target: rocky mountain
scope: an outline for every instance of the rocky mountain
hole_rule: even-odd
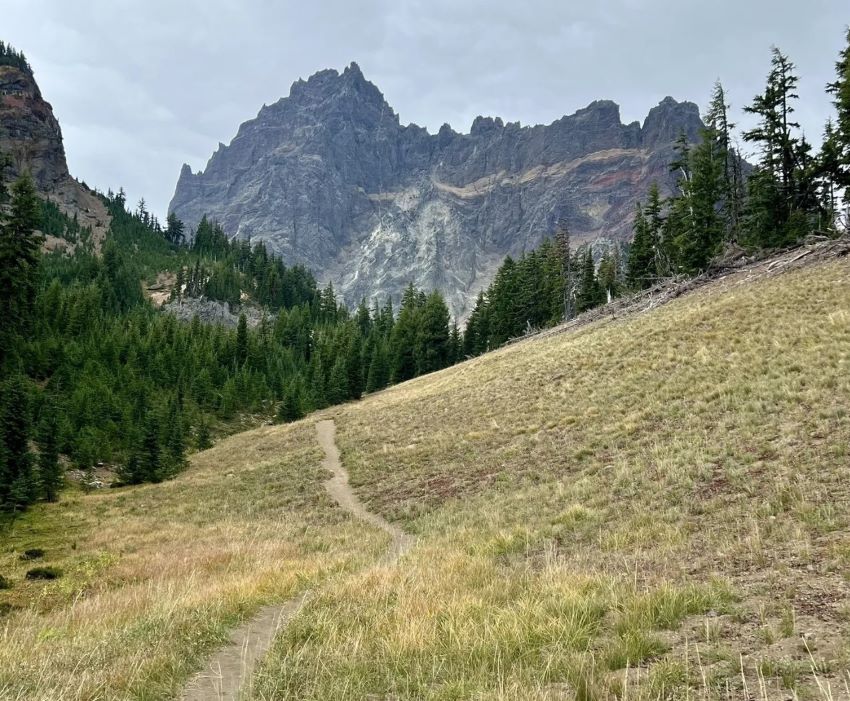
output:
[[[329,69],[293,84],[289,96],[261,109],[256,118],[241,125],[230,145],[220,144],[203,171],[196,173],[184,165],[169,209],[193,227],[204,214],[218,220],[231,235],[261,240],[289,261],[305,263],[323,280],[332,280],[348,301],[392,295],[395,299],[410,280],[420,288],[443,290],[454,315],[464,318],[479,290],[487,285],[506,254],[517,255],[532,248],[564,222],[576,240],[629,239],[635,203],[655,180],[669,188],[668,168],[675,140],[682,132],[695,141],[702,126],[697,105],[666,98],[650,112],[643,123],[622,124],[617,104],[602,100],[548,125],[527,127],[488,117],[476,117],[468,134],[459,134],[446,124],[435,135],[414,124],[404,126],[376,86],[353,63],[341,73]]]
[[[55,202],[64,213],[77,216],[81,224],[92,229],[94,245],[98,246],[109,227],[109,216],[101,200],[69,174],[60,126],[49,103],[44,100],[30,68],[16,65],[0,65],[0,152],[10,158],[10,166],[4,176],[8,181],[27,171],[31,174],[40,193]],[[68,246],[67,242],[57,239],[47,241],[47,247]]]

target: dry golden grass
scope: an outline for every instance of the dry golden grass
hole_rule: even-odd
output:
[[[311,424],[294,427],[262,429],[228,439],[193,458],[191,468],[177,479],[162,484],[83,495],[69,495],[59,504],[42,506],[18,521],[0,551],[0,572],[14,581],[14,589],[1,592],[3,601],[21,607],[0,621],[0,699],[172,699],[210,651],[225,642],[229,628],[267,602],[285,599],[335,572],[343,572],[377,557],[387,537],[353,522],[336,508],[322,489],[321,455]],[[65,576],[48,584],[27,582],[23,573],[35,563],[20,561],[20,552],[33,546],[46,549],[45,563],[62,568]]]
[[[285,699],[847,698],[850,541],[848,527],[848,447],[850,443],[850,264],[836,260],[748,285],[731,278],[642,316],[591,325],[575,333],[522,343],[336,410],[338,441],[353,484],[365,503],[419,535],[419,545],[395,568],[375,567],[329,583],[282,634],[255,680],[254,699]]]
[[[167,484],[75,498],[37,509],[16,526],[0,555],[0,570],[17,584],[0,599],[29,607],[1,620],[0,698],[168,698],[223,638],[227,627],[263,603],[311,586],[309,602],[280,635],[245,696],[254,699],[737,699],[850,699],[847,689],[850,630],[848,462],[850,451],[850,262],[839,259],[750,284],[734,276],[646,314],[599,322],[568,334],[525,342],[322,414],[334,417],[344,464],[362,501],[419,536],[416,546],[393,566],[379,558],[388,538],[344,516],[323,493],[313,416],[291,427],[264,428],[235,437],[194,458],[192,470]],[[19,550],[46,546],[50,563],[67,569],[66,577],[48,585],[23,584]]]

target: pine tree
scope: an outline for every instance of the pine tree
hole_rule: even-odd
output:
[[[159,422],[154,412],[150,412],[145,425],[140,453],[140,471],[145,481],[157,482],[162,480],[162,454]]]
[[[185,242],[184,227],[183,222],[171,211],[167,216],[166,223],[165,236],[168,241],[175,245],[181,245]]]
[[[25,174],[13,184],[10,211],[5,221],[0,220],[0,312],[3,322],[0,326],[0,366],[9,352],[14,335],[29,327],[35,298],[41,239],[36,231],[39,225],[42,209],[31,178]]]
[[[796,135],[799,124],[792,119],[798,81],[793,63],[774,46],[772,50],[771,68],[764,93],[755,96],[752,105],[745,107],[745,111],[758,117],[757,125],[743,134],[745,141],[757,144],[761,151],[761,160],[756,170],[749,179],[748,224],[751,244],[762,247],[775,247],[794,242],[807,232],[808,226],[807,220],[810,196],[801,181],[802,169],[801,158],[806,150]]]
[[[198,451],[206,450],[213,446],[210,433],[210,427],[208,422],[206,419],[202,419],[198,424],[196,431],[196,447]]]
[[[53,401],[47,400],[42,408],[36,436],[36,442],[39,450],[38,463],[39,481],[43,497],[50,502],[56,501],[63,481],[63,476],[59,460],[59,425],[56,406]]]
[[[248,336],[247,321],[244,313],[240,313],[238,321],[236,339],[235,360],[238,367],[244,365],[248,357]]]
[[[182,392],[178,392],[178,397],[173,400],[169,406],[166,447],[170,474],[176,473],[184,468],[186,464],[186,434],[182,409]]]
[[[577,311],[580,313],[598,306],[602,300],[601,290],[597,281],[595,267],[591,247],[588,245],[584,251],[579,284],[579,289],[577,297]]]
[[[19,375],[15,375],[3,384],[0,396],[0,509],[11,511],[22,509],[34,501],[37,494],[37,486],[33,471],[33,458],[29,449],[30,428],[29,421],[28,398],[23,378]]]
[[[357,325],[352,325],[347,331],[347,341],[341,350],[344,356],[348,381],[348,398],[359,399],[362,395],[365,385],[364,369],[362,363],[363,340]]]
[[[451,330],[449,338],[449,344],[448,365],[452,365],[463,360],[463,339],[460,330],[456,321],[454,321]]]
[[[489,304],[485,293],[480,291],[474,307],[467,322],[464,337],[464,354],[468,357],[480,355],[489,349],[490,328],[489,317]]]
[[[562,295],[563,319],[568,320],[574,316],[575,308],[575,295],[574,272],[571,266],[571,259],[570,236],[566,223],[560,222],[555,238],[554,254],[558,262],[561,279],[560,291]]]
[[[655,254],[646,219],[642,206],[638,203],[633,226],[634,235],[629,251],[627,281],[633,289],[642,289],[651,286],[657,278],[657,273],[655,265]]]
[[[650,186],[644,211],[649,239],[654,258],[654,268],[656,276],[663,277],[669,275],[671,271],[671,248],[670,241],[665,239],[664,235],[665,227],[665,218],[662,212],[663,206],[657,182],[653,182]]]
[[[437,290],[428,295],[418,319],[417,330],[415,338],[415,350],[417,374],[429,373],[444,368],[448,364],[450,335],[449,324],[449,312],[442,296]]]
[[[827,90],[833,97],[833,104],[836,110],[836,117],[832,147],[835,149],[836,163],[832,171],[832,176],[835,186],[844,190],[844,203],[850,206],[850,26],[846,33],[846,46],[841,52],[835,65],[836,71],[836,80],[827,86]]]
[[[386,387],[389,381],[389,369],[386,346],[384,342],[379,337],[374,345],[369,365],[365,392],[370,393],[377,391]]]
[[[395,383],[402,382],[415,376],[417,371],[416,350],[416,339],[418,328],[419,298],[412,282],[406,289],[403,295],[400,312],[393,328],[390,341],[391,363],[391,381]]]
[[[618,262],[616,250],[609,246],[603,254],[602,258],[599,265],[597,278],[599,286],[602,292],[603,301],[608,301],[620,295],[620,286]]]
[[[298,420],[304,416],[302,401],[302,392],[299,380],[293,380],[285,390],[284,397],[278,408],[277,417],[279,421],[286,423]]]
[[[327,391],[327,399],[330,405],[342,403],[349,399],[348,373],[344,356],[340,355],[336,360],[333,366],[329,379]]]
[[[680,198],[672,202],[670,214],[667,219],[666,235],[661,238],[669,242],[670,257],[677,268],[689,273],[704,271],[726,237],[723,210],[731,190],[731,168],[726,144],[728,140],[728,125],[725,120],[725,105],[721,102],[712,106],[719,115],[709,119],[707,128],[703,129],[701,142],[691,150],[682,150],[680,160],[687,161],[687,166],[680,166],[680,170],[687,172],[680,183]],[[723,101],[722,88],[718,87],[719,94],[715,99]],[[727,170],[730,179],[727,183]]]

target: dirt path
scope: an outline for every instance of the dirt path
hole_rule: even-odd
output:
[[[251,677],[255,665],[269,649],[278,630],[296,615],[309,595],[309,590],[282,605],[274,604],[261,608],[255,616],[233,631],[229,643],[214,654],[203,671],[199,672],[188,684],[182,697],[182,701],[237,701],[244,685]],[[317,425],[318,442],[326,454],[322,465],[334,475],[324,483],[327,492],[341,507],[359,519],[387,532],[393,538],[384,562],[392,564],[413,545],[415,539],[378,515],[367,510],[350,488],[347,473],[341,464],[335,440],[335,424],[333,420],[322,420]]]
[[[367,510],[350,488],[347,473],[341,464],[338,449],[335,442],[335,424],[333,420],[325,420],[317,423],[318,440],[325,453],[323,467],[334,474],[324,485],[328,492],[341,507],[359,518],[388,533],[393,539],[386,557],[386,562],[393,563],[406,552],[414,543],[414,537],[406,533],[380,516]]]

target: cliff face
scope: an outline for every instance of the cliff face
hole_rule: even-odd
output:
[[[323,280],[332,280],[349,301],[398,294],[410,280],[423,289],[442,289],[455,316],[465,316],[479,290],[487,285],[506,254],[518,255],[553,234],[559,221],[565,222],[576,240],[629,238],[635,202],[644,196],[653,179],[665,186],[674,143],[681,131],[695,141],[702,125],[697,106],[667,98],[651,110],[644,123],[621,124],[618,105],[602,100],[546,126],[526,127],[487,117],[477,117],[468,135],[456,133],[446,124],[434,135],[415,125],[404,126],[376,87],[352,64],[342,73],[329,69],[293,85],[289,97],[262,108],[256,118],[242,125],[229,147],[221,144],[201,173],[184,166],[169,209],[193,227],[204,214],[219,220],[229,234],[262,241],[289,261],[305,263]]]
[[[92,228],[94,245],[98,248],[109,227],[109,216],[101,200],[69,175],[60,126],[53,113],[51,105],[44,100],[31,71],[8,65],[0,65],[0,152],[11,157],[11,168],[4,174],[7,182],[28,171],[41,194],[55,202],[63,212],[72,217],[76,214],[81,224]],[[67,247],[67,242],[56,239],[47,242],[47,247]]]
[[[53,188],[69,177],[62,140],[61,129],[53,114],[50,104],[44,101],[32,73],[12,66],[0,66],[0,149],[11,157],[11,175],[16,178],[23,170],[29,170],[38,188],[44,192]]]

